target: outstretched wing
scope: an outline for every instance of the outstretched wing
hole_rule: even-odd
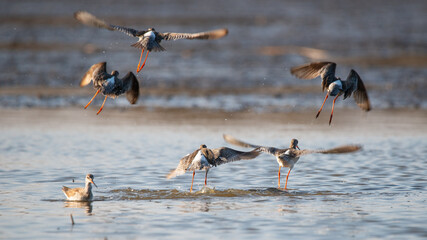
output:
[[[357,85],[358,81],[360,78],[356,71],[355,71],[352,69],[347,77],[348,78],[344,81],[342,81],[343,85],[342,87],[344,91],[344,99],[352,95],[351,94],[357,89]]]
[[[349,97],[353,91],[354,98],[358,106],[362,109],[366,111],[372,110],[371,109],[371,107],[367,92],[363,82],[359,75],[358,76],[357,72],[352,69],[350,73],[345,82],[345,83],[349,85],[347,86],[348,88],[345,92],[344,96],[344,100],[348,95]]]
[[[180,175],[183,175],[186,171],[192,162],[194,158],[197,154],[199,150],[198,148],[197,150],[190,154],[188,154],[182,158],[181,158],[179,163],[176,169],[170,171],[170,173],[165,177],[168,179],[173,178]]]
[[[256,145],[244,142],[233,137],[229,135],[225,134],[223,134],[223,137],[225,141],[231,144],[242,147],[251,148],[255,148],[260,151],[266,153],[274,155],[279,151],[281,150],[273,147],[268,147]]]
[[[361,149],[363,147],[359,145],[344,145],[335,148],[323,150],[308,150],[306,149],[297,151],[299,156],[309,154],[315,153],[328,154],[336,154],[349,153],[357,151]]]
[[[164,40],[168,40],[189,39],[218,39],[223,37],[227,35],[228,33],[228,29],[224,28],[223,29],[219,29],[210,31],[195,33],[173,33],[169,32],[165,33],[159,33],[159,34]]]
[[[90,26],[107,29],[111,31],[120,31],[130,36],[136,37],[138,34],[142,34],[145,32],[140,32],[134,29],[124,27],[110,24],[104,21],[85,11],[78,11],[74,13],[74,18],[83,24]]]
[[[87,71],[83,77],[80,82],[80,86],[82,87],[87,85],[93,80],[93,76],[99,75],[101,73],[106,73],[106,62],[101,62],[91,66],[89,70]]]
[[[291,74],[292,74],[301,79],[312,79],[321,76],[322,80],[322,86],[323,92],[327,87],[327,86],[335,80],[335,75],[336,63],[330,62],[313,62],[315,63],[310,63],[298,66],[291,68]]]
[[[131,72],[129,72],[123,79],[122,77],[123,85],[123,86],[126,92],[126,96],[128,100],[131,104],[135,104],[137,102],[139,95],[139,83],[135,75]]]
[[[223,137],[225,141],[231,144],[242,147],[251,148],[256,148],[261,147],[261,146],[248,143],[244,142],[233,137],[231,135],[223,134]]]
[[[218,165],[235,161],[242,160],[247,160],[255,158],[260,154],[260,150],[255,150],[248,152],[246,152],[240,151],[225,147],[221,147],[221,148],[212,149],[215,159],[215,164]]]

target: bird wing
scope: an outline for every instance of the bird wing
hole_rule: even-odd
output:
[[[89,70],[87,71],[83,77],[80,82],[80,86],[82,87],[88,85],[93,79],[93,78],[101,73],[106,73],[106,62],[101,62],[91,66]]]
[[[174,33],[170,32],[164,33],[159,33],[159,34],[164,40],[168,40],[189,39],[218,39],[223,37],[227,35],[228,33],[228,29],[224,28],[223,29],[219,29],[210,31],[195,33]]]
[[[357,88],[358,81],[360,78],[356,71],[355,71],[352,69],[347,77],[348,78],[344,81],[342,81],[343,85],[342,87],[344,91],[344,99],[345,99],[351,95]]]
[[[357,151],[361,149],[363,147],[359,145],[345,145],[325,150],[306,150],[308,149],[301,150],[297,150],[297,154],[300,156],[308,154],[316,153],[327,154],[336,154],[349,153]]]
[[[104,21],[85,11],[78,11],[74,13],[74,18],[83,24],[90,26],[107,29],[111,31],[120,31],[130,36],[136,37],[137,35],[141,33],[143,34],[143,32],[140,32],[134,29],[129,28],[110,24]]]
[[[232,135],[223,134],[223,137],[225,141],[231,144],[242,147],[251,148],[256,148],[261,147],[261,146],[248,143],[241,141],[231,136]]]
[[[123,83],[123,88],[124,88],[126,92],[126,96],[128,100],[131,104],[135,104],[137,102],[139,95],[139,83],[135,75],[131,72],[129,72],[126,76],[121,79]]]
[[[332,62],[313,62],[315,63],[310,63],[298,66],[291,68],[291,74],[292,74],[301,79],[312,79],[321,76],[322,80],[322,86],[323,92],[327,87],[327,86],[335,80],[335,75],[336,63]]]
[[[366,111],[372,110],[371,109],[371,107],[369,99],[367,93],[367,91],[362,80],[358,74],[357,72],[352,69],[349,74],[349,75],[344,83],[347,85],[345,89],[347,89],[344,95],[344,99],[349,96],[350,96],[353,91],[354,98],[358,106],[362,109]]]
[[[79,193],[83,191],[83,188],[69,188],[65,186],[63,186],[62,190],[68,199],[69,198],[74,196],[74,195]]]
[[[252,144],[244,142],[233,137],[231,135],[223,134],[223,137],[225,141],[231,144],[242,147],[251,148],[255,148],[260,151],[266,153],[270,154],[275,155],[281,150],[273,147],[268,147],[257,145]]]
[[[221,148],[212,149],[215,159],[215,165],[220,165],[222,164],[240,160],[247,160],[255,158],[260,154],[260,151],[255,149],[249,152],[246,152],[240,151],[225,147],[221,147]]]
[[[188,154],[182,158],[181,158],[179,163],[176,169],[170,171],[170,173],[165,177],[168,179],[173,178],[180,175],[184,174],[188,168],[191,164],[194,158],[197,154],[199,150],[198,148],[197,150],[190,154]]]

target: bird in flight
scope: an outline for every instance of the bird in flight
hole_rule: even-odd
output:
[[[291,68],[291,74],[292,74],[301,79],[313,79],[321,75],[322,83],[322,90],[327,89],[327,93],[322,105],[317,114],[316,119],[322,110],[328,96],[334,97],[329,124],[330,125],[332,120],[335,102],[340,95],[344,94],[344,99],[351,96],[352,93],[356,102],[361,109],[365,111],[371,111],[371,105],[367,93],[367,91],[362,80],[356,71],[352,69],[349,74],[346,80],[342,80],[335,76],[336,63],[332,62],[314,62]]]
[[[153,28],[149,28],[146,30],[136,30],[131,28],[110,24],[104,21],[85,11],[78,11],[74,13],[75,20],[76,19],[83,24],[90,26],[107,29],[111,31],[119,31],[124,33],[132,37],[137,37],[138,41],[130,46],[141,49],[141,54],[139,62],[137,68],[137,73],[139,73],[145,65],[149,52],[154,51],[165,51],[164,47],[160,45],[161,41],[163,40],[194,39],[218,39],[223,37],[228,34],[228,29],[224,28],[210,31],[194,33],[178,33],[168,32],[164,33],[158,32]],[[144,61],[141,66],[141,62],[143,55],[144,51],[147,51]]]
[[[135,75],[130,71],[126,76],[122,78],[118,78],[119,72],[114,70],[110,75],[106,71],[106,62],[101,62],[91,66],[82,79],[80,83],[81,87],[88,85],[93,80],[93,87],[97,90],[95,94],[89,102],[84,108],[86,109],[100,92],[105,96],[104,100],[100,108],[97,113],[97,115],[101,112],[103,108],[106,101],[107,97],[115,98],[122,94],[126,93],[126,97],[131,104],[135,104],[139,96],[139,84],[137,79]]]

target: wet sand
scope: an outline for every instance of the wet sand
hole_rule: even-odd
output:
[[[292,130],[294,133],[300,131],[306,133],[315,132],[330,137],[336,134],[341,136],[358,137],[393,136],[397,135],[408,136],[427,136],[427,110],[380,110],[364,113],[356,109],[336,109],[334,115],[332,126],[328,126],[329,114],[329,109],[325,109],[319,117],[315,119],[316,109],[283,113],[274,113],[270,112],[260,113],[248,111],[232,112],[201,110],[175,109],[154,109],[138,108],[126,109],[109,107],[104,109],[99,116],[95,115],[97,107],[85,109],[81,108],[69,108],[63,109],[43,108],[0,109],[0,123],[3,129],[38,128],[51,128],[59,131],[63,128],[71,129],[75,127],[82,128],[128,128],[148,129],[152,126],[168,126],[172,128],[184,128],[192,131],[189,127],[195,127],[195,131],[201,128],[211,128],[218,129],[218,138],[221,138],[221,134],[226,131],[234,131],[239,132],[254,128],[258,131],[274,131],[278,129]],[[285,132],[277,134],[287,138],[292,138]]]

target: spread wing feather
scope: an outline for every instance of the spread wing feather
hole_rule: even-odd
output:
[[[228,33],[228,29],[222,28],[224,29],[219,29],[210,31],[195,33],[174,33],[170,32],[164,33],[159,33],[161,37],[165,40],[169,40],[188,39],[218,39],[223,37],[227,35]]]
[[[130,36],[136,37],[138,34],[142,34],[145,32],[140,32],[134,29],[115,25],[110,24],[100,19],[88,12],[84,11],[78,11],[74,13],[74,18],[83,24],[94,27],[102,28],[107,29],[111,31],[119,31],[124,33]]]
[[[323,92],[327,87],[330,83],[331,83],[336,79],[335,74],[336,67],[336,63],[330,62],[313,62],[315,63],[310,63],[298,66],[291,68],[291,74],[292,74],[301,79],[312,79],[321,76],[322,80],[322,86]]]
[[[188,154],[182,158],[181,158],[179,163],[176,169],[170,171],[170,173],[165,177],[168,179],[173,178],[177,176],[185,174],[186,171],[192,162],[194,158],[197,154],[199,150],[198,148],[197,150],[190,154]]]
[[[214,152],[215,160],[215,164],[218,165],[235,161],[243,160],[247,160],[255,158],[260,154],[259,150],[255,150],[248,152],[246,152],[240,151],[225,147],[220,147],[222,148],[212,149],[213,154]]]
[[[80,86],[82,87],[87,85],[93,80],[94,72],[97,76],[100,73],[105,73],[106,71],[106,62],[101,62],[91,66],[89,70],[87,71],[83,77],[80,82]]]
[[[137,102],[139,95],[139,83],[135,75],[131,72],[130,72],[123,78],[122,79],[123,83],[125,91],[126,91],[126,96],[128,100],[131,104],[135,104]]]

